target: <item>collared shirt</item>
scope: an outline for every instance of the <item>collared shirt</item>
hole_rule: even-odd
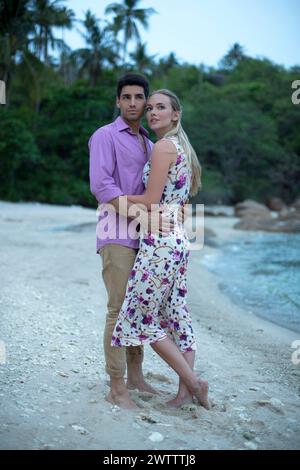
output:
[[[150,156],[153,145],[149,139],[147,131],[141,126],[139,132],[144,139],[146,152],[137,134],[133,132],[128,124],[119,116],[114,122],[100,128],[94,132],[89,141],[90,163],[90,190],[99,203],[99,216],[97,228],[97,251],[107,243],[114,243],[136,249],[139,245],[139,241],[133,220],[118,214],[107,202],[123,195],[130,194],[141,195],[145,190],[142,180],[143,169]],[[130,224],[130,233],[127,232]]]

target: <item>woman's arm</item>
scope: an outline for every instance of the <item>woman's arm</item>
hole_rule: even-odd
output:
[[[121,196],[121,198],[128,198],[128,201],[137,204],[141,204],[147,207],[148,210],[151,209],[151,205],[159,204],[166,183],[169,170],[171,165],[176,162],[177,156],[176,148],[172,142],[165,140],[158,141],[154,146],[151,157],[151,169],[146,190],[143,195],[131,195]]]

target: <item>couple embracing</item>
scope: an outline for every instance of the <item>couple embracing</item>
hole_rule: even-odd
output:
[[[97,235],[97,251],[102,259],[102,274],[108,297],[108,307],[104,335],[104,348],[107,373],[110,377],[110,391],[107,398],[110,403],[126,408],[136,408],[130,396],[130,388],[155,393],[155,389],[144,379],[142,367],[145,343],[149,345],[179,376],[178,394],[167,404],[177,407],[195,400],[207,409],[212,406],[208,397],[208,383],[197,376],[193,370],[195,359],[196,342],[187,305],[186,275],[189,253],[189,241],[179,213],[187,202],[189,197],[195,195],[200,187],[201,169],[198,159],[181,124],[182,109],[177,96],[169,90],[162,89],[149,93],[149,84],[144,76],[128,73],[118,81],[116,104],[120,111],[119,117],[113,122],[96,130],[89,140],[90,162],[90,187],[99,204],[100,221],[106,218],[107,225],[114,229]],[[145,113],[149,128],[156,134],[157,142],[153,145],[140,122]],[[135,225],[135,236],[132,236],[132,207],[139,209],[139,224]],[[127,366],[127,381],[124,380]]]

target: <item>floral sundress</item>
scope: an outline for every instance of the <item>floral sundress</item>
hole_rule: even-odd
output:
[[[175,224],[174,230],[165,237],[148,233],[141,233],[139,250],[130,276],[128,281],[125,298],[114,329],[111,345],[116,347],[127,346],[135,346],[158,341],[170,335],[181,351],[186,352],[196,349],[195,339],[186,300],[187,292],[187,278],[186,273],[189,254],[189,241],[185,230],[176,220],[177,210],[187,202],[191,184],[191,171],[185,154],[178,141],[177,136],[165,138],[175,143],[177,151],[177,162],[170,167],[160,203],[163,207],[164,211],[169,213]],[[151,168],[151,158],[145,165],[143,172],[143,181],[146,188]]]

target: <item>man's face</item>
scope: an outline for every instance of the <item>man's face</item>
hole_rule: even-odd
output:
[[[120,109],[120,114],[125,120],[130,122],[135,121],[139,121],[143,116],[146,104],[146,99],[143,87],[135,85],[127,85],[122,88],[120,98],[117,98],[117,105]]]

